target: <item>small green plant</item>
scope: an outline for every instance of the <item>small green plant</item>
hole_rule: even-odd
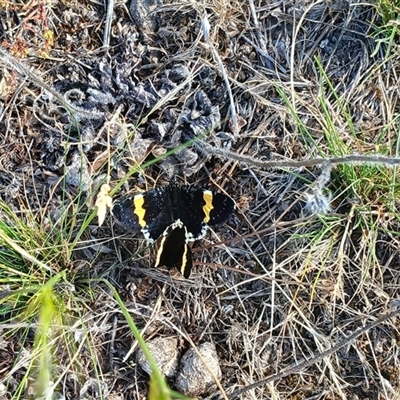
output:
[[[398,1],[386,0],[376,0],[374,3],[377,11],[380,16],[382,19],[382,24],[380,25],[385,25],[391,22],[395,22],[398,21],[398,18],[400,14],[400,2]]]
[[[375,3],[376,10],[381,20],[375,26],[375,31],[374,36],[376,43],[375,49],[371,56],[372,57],[376,56],[381,50],[384,55],[384,59],[387,60],[392,57],[393,50],[397,45],[399,37],[400,19],[400,2],[387,0],[377,0]]]

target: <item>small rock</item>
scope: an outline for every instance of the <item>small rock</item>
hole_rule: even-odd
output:
[[[215,383],[215,378],[220,379],[222,375],[217,354],[216,353],[215,346],[211,343],[203,343],[197,348],[202,358],[202,360],[193,349],[189,349],[182,358],[180,362],[180,370],[177,376],[175,384],[178,390],[186,395],[196,397],[204,394],[210,391],[213,387]],[[208,371],[212,371],[213,375]],[[207,367],[203,364],[206,363]]]
[[[156,363],[163,375],[170,377],[175,377],[178,363],[178,342],[176,338],[170,337],[159,337],[146,342],[147,346],[156,362]],[[136,360],[140,366],[147,374],[151,375],[151,368],[143,352],[139,349],[137,353]]]

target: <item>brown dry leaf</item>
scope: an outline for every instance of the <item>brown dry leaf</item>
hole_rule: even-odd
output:
[[[98,155],[92,163],[91,166],[91,173],[93,174],[97,172],[103,166],[105,162],[110,156],[109,150],[107,149]]]
[[[104,222],[106,215],[107,211],[107,207],[111,209],[112,205],[112,199],[108,194],[111,189],[109,185],[107,184],[103,184],[100,189],[99,193],[97,197],[95,205],[98,209],[97,211],[98,221],[98,225],[101,226]]]
[[[238,134],[242,128],[247,125],[247,121],[239,114],[237,116],[237,122]],[[234,124],[232,120],[230,118],[229,122],[229,126],[232,132],[234,131]]]
[[[13,90],[13,86],[11,74],[5,69],[3,69],[2,72],[2,76],[0,80],[0,100],[6,100],[10,94]]]

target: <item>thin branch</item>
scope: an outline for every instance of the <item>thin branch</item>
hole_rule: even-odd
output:
[[[108,0],[107,9],[106,19],[105,24],[103,42],[103,48],[107,51],[109,47],[110,40],[110,36],[112,21],[114,13],[114,0]]]
[[[351,164],[380,164],[388,167],[392,167],[400,165],[400,158],[394,157],[389,157],[378,154],[374,155],[363,155],[355,154],[329,158],[317,158],[305,160],[281,160],[261,161],[252,157],[232,152],[228,150],[214,147],[204,142],[199,145],[199,141],[195,144],[202,148],[205,154],[215,155],[234,160],[249,166],[255,166],[263,169],[286,168],[296,168],[309,167],[319,165],[324,165]]]

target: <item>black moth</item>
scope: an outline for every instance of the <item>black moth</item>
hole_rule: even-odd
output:
[[[177,268],[185,278],[189,278],[192,266],[192,255],[189,243],[204,237],[208,226],[213,227],[226,221],[234,210],[236,203],[227,195],[210,191],[194,185],[181,185],[173,183],[128,198],[124,198],[116,202],[113,207],[113,214],[120,223],[127,229],[133,231],[141,230],[147,240],[152,243],[157,242],[157,251],[155,259],[155,266],[164,265],[168,268]]]

